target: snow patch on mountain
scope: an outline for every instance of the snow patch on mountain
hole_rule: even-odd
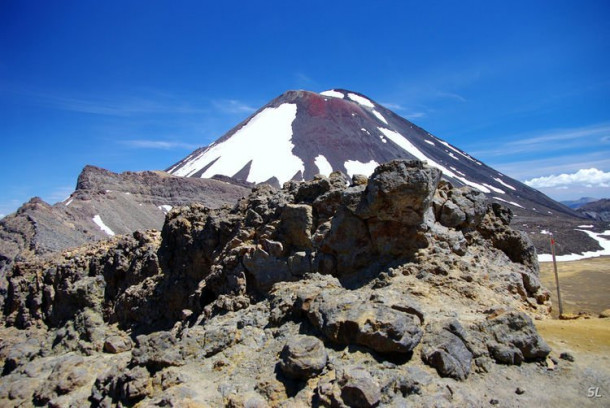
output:
[[[467,159],[476,163],[480,165],[481,163],[474,159],[470,156],[466,154],[455,148],[448,143],[437,138],[437,139],[439,142],[455,152],[459,154]],[[449,155],[455,158],[451,153]]]
[[[333,171],[333,169],[331,165],[328,161],[325,156],[321,155],[318,155],[314,160],[314,162],[318,169],[320,174],[327,176],[329,176]]]
[[[366,176],[370,176],[373,172],[375,168],[380,165],[376,161],[372,160],[366,163],[361,162],[356,160],[349,160],[344,163],[344,166],[349,176],[351,177],[356,174],[361,174]]]
[[[429,158],[415,146],[410,141],[400,134],[392,130],[379,127],[378,129],[387,137],[417,159],[428,162],[429,166],[435,167],[442,171],[446,176],[454,178],[465,184],[477,189],[485,193],[489,193],[492,191],[480,184],[471,181],[461,176],[459,176],[450,170],[440,164]]]
[[[431,141],[426,139],[425,141],[424,139],[425,142],[433,146],[435,146],[435,143]]]
[[[512,201],[508,201],[499,197],[495,196],[493,198],[499,201],[501,201],[512,205],[523,209],[526,208],[521,205],[517,203]]]
[[[387,125],[388,123],[387,121],[380,113],[373,109],[372,112],[379,120]]]
[[[328,91],[321,92],[320,95],[343,99],[346,96],[342,93],[334,90],[326,90]]]
[[[506,183],[502,180],[499,178],[495,178],[493,179],[502,185],[508,188],[514,190],[512,191],[516,191],[516,188]]]
[[[157,207],[166,214],[170,212],[173,207],[170,205],[161,205]]]
[[[110,236],[114,236],[115,234],[102,220],[99,214],[96,214],[92,219],[95,224],[99,226],[101,230]]]
[[[499,194],[505,194],[505,191],[502,190],[498,188],[488,184],[484,183],[483,184],[484,186],[495,192]]]
[[[348,93],[348,98],[357,103],[361,105],[365,106],[369,108],[374,108],[375,106],[371,101],[366,98],[363,97],[353,93]]]
[[[286,103],[274,108],[266,108],[254,117],[227,140],[209,147],[196,157],[177,170],[174,174],[180,176],[190,176],[209,165],[200,177],[205,178],[210,178],[215,175],[233,176],[251,162],[250,170],[247,177],[247,182],[262,183],[275,176],[281,184],[291,179],[299,171],[304,172],[304,163],[300,158],[292,153],[294,146],[292,142],[292,124],[297,114],[297,104]],[[273,145],[273,149],[268,148]]]

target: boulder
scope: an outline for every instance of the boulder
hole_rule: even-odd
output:
[[[378,383],[365,368],[357,367],[349,367],[343,370],[338,380],[341,398],[346,405],[350,407],[363,407],[361,408],[375,407],[380,403],[381,397],[381,389]]]
[[[315,337],[311,336],[300,335],[289,338],[281,353],[280,367],[282,371],[287,377],[299,380],[306,380],[320,373],[326,365],[328,356],[326,350],[322,341]]]
[[[153,371],[172,366],[180,366],[185,364],[181,354],[177,339],[169,332],[163,331],[152,333],[148,335],[141,335],[136,338],[136,346],[132,352],[132,363],[136,365],[145,366]]]
[[[461,337],[458,336],[465,331],[456,319],[450,323],[438,324],[432,324],[427,326],[423,342],[422,358],[425,363],[435,368],[440,376],[453,378],[457,380],[465,380],[469,375],[473,356]]]
[[[441,173],[438,169],[430,167],[419,161],[395,160],[378,166],[369,178],[364,195],[357,212],[359,216],[366,219],[374,217],[382,221],[394,221],[413,226],[417,226],[423,222],[425,213],[432,201],[434,193],[440,179]]]
[[[106,338],[104,345],[104,351],[108,353],[115,354],[120,353],[131,350],[132,346],[132,343],[130,339],[126,337],[115,335]]]
[[[355,344],[367,347],[381,353],[410,353],[420,341],[423,333],[419,326],[419,318],[405,312],[397,310],[383,304],[372,303],[347,290],[327,291],[321,293],[312,301],[308,308],[307,315],[312,324],[316,327],[330,340],[335,343],[345,345]]]
[[[511,311],[494,317],[480,324],[479,329],[486,337],[486,342],[491,356],[499,363],[519,365],[524,361],[540,361],[544,360],[551,350],[544,340],[539,336],[533,323],[530,317],[521,312]]]

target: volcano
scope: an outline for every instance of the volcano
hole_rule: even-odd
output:
[[[511,207],[516,213],[579,216],[573,210],[553,200],[536,190],[492,168],[465,152],[421,128],[362,94],[342,89],[334,89],[319,93],[304,91],[289,91],[274,99],[210,145],[196,150],[184,159],[167,169],[169,173],[177,176],[209,178],[219,174],[254,183],[266,183],[278,186],[289,180],[310,180],[317,174],[329,175],[332,171],[340,171],[351,176],[357,174],[370,175],[379,164],[395,159],[419,159],[441,170],[444,178],[456,186],[470,186],[486,194],[489,199]]]

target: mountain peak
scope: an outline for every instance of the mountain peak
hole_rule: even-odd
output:
[[[487,166],[465,152],[434,136],[359,92],[338,88],[334,88],[319,93],[302,90],[290,90],[274,99],[209,146],[198,149],[184,159],[168,169],[169,173],[179,176],[209,178],[218,175],[240,178],[252,183],[269,183],[279,186],[290,180],[310,180],[317,174],[327,175],[334,171],[340,171],[351,176],[357,174],[370,175],[379,164],[395,159],[419,159],[442,171],[444,178],[457,186],[467,185],[485,193],[488,197],[517,209],[535,211],[573,213],[567,208],[527,186]]]

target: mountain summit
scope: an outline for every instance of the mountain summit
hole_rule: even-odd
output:
[[[278,186],[289,180],[310,180],[317,174],[329,175],[332,171],[340,171],[349,175],[359,174],[370,175],[379,164],[395,159],[419,159],[442,171],[443,177],[456,186],[468,185],[484,193],[491,199],[508,205],[517,212],[548,214],[559,213],[575,215],[573,211],[531,188],[495,170],[463,151],[438,138],[360,93],[341,89],[334,89],[319,93],[304,91],[288,91],[270,102],[209,146],[198,149],[168,169],[169,173],[179,176],[209,178],[215,175],[222,175],[257,183],[267,183]]]

